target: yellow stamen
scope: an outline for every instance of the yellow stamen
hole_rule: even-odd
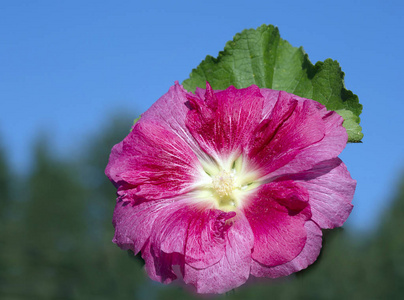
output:
[[[221,198],[230,195],[235,187],[234,186],[234,176],[228,172],[224,170],[221,171],[221,172],[212,178],[212,184],[215,191],[218,195]]]

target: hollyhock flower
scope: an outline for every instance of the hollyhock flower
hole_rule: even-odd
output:
[[[105,172],[116,187],[118,196],[113,218],[115,233],[113,242],[123,249],[130,249],[136,254],[141,252],[148,275],[158,282],[169,283],[180,275],[185,283],[193,285],[199,293],[222,293],[242,285],[250,276],[274,278],[287,275],[305,268],[316,260],[321,248],[322,234],[321,228],[333,228],[343,224],[352,210],[351,202],[356,184],[338,156],[347,143],[347,132],[342,126],[343,118],[316,102],[284,92],[252,86],[244,89],[229,88],[223,91],[214,91],[207,83],[207,89],[197,89],[195,94],[188,93],[177,83],[144,114],[122,142],[114,146]]]

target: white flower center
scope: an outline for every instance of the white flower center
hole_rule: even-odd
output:
[[[241,156],[236,159],[230,158],[219,162],[215,161],[202,161],[201,164],[203,168],[201,180],[196,185],[196,189],[200,198],[212,204],[217,209],[225,211],[233,211],[242,206],[245,199],[252,189],[256,188],[260,184],[257,180],[258,178],[258,174],[248,169],[245,162]]]

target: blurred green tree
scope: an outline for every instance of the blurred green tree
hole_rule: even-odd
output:
[[[21,204],[24,215],[23,229],[19,237],[23,253],[22,261],[23,265],[23,272],[20,279],[20,293],[28,295],[34,295],[38,298],[67,299],[72,298],[81,279],[82,263],[85,259],[85,254],[81,250],[86,242],[84,190],[75,173],[70,161],[63,162],[53,157],[48,141],[45,137],[41,137],[36,144],[34,154],[34,166],[27,183],[26,191],[28,198],[26,202]]]
[[[373,238],[370,241],[366,250],[363,262],[366,266],[366,273],[363,275],[367,283],[367,288],[362,290],[369,298],[378,299],[402,299],[404,292],[404,236],[401,229],[404,228],[404,181],[402,179],[398,188],[398,192],[390,206],[381,216],[381,223]]]
[[[5,152],[3,147],[0,143],[0,222],[4,222],[6,217],[7,212],[7,208],[10,203],[10,198],[11,186],[10,188],[11,175],[7,161],[5,156]],[[3,224],[1,223],[0,223],[1,226]]]
[[[9,212],[11,191],[10,182],[12,182],[12,178],[6,158],[4,151],[4,148],[0,144],[0,291],[4,289],[7,282],[9,271],[10,273],[10,266],[8,262],[8,253],[10,249],[8,243],[9,234],[8,236],[7,232],[9,228]]]

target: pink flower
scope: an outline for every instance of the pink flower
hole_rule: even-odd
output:
[[[199,89],[193,94],[187,92],[177,83],[145,113],[127,137],[113,148],[106,171],[108,177],[118,189],[118,196],[113,218],[115,233],[113,242],[123,249],[130,249],[136,254],[141,252],[147,273],[154,280],[167,284],[181,275],[185,283],[194,285],[198,293],[222,293],[242,285],[250,276],[274,278],[287,275],[305,268],[316,260],[321,248],[322,235],[321,228],[334,228],[343,224],[352,210],[352,200],[356,184],[338,156],[347,143],[347,132],[342,126],[343,118],[316,102],[287,93],[253,86],[243,89],[229,88],[223,91],[213,91],[208,83],[206,90]],[[176,264],[179,271],[173,272]]]

